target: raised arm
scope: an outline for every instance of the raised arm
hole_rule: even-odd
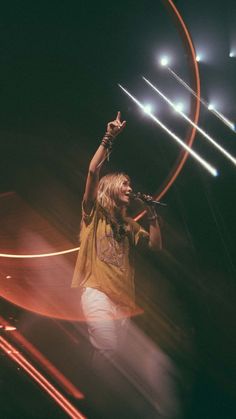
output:
[[[119,111],[115,120],[108,123],[106,132],[102,140],[101,144],[98,148],[93,157],[90,163],[87,177],[85,191],[83,201],[84,209],[86,213],[90,213],[95,201],[97,193],[97,187],[98,187],[100,171],[103,164],[110,152],[114,139],[124,128],[126,124],[126,121],[121,122],[121,114]]]

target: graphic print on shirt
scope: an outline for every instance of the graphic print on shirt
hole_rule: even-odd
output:
[[[125,270],[125,246],[127,246],[126,240],[118,241],[114,239],[112,230],[110,232],[98,239],[97,244],[97,254],[98,258],[102,261],[120,268],[121,270]]]

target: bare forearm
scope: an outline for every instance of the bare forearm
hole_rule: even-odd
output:
[[[158,219],[155,220],[151,221],[150,220],[149,233],[149,247],[154,250],[161,250],[162,248],[162,240],[160,227],[158,221]]]
[[[93,157],[90,163],[87,177],[85,191],[83,200],[84,202],[84,209],[89,213],[93,205],[94,201],[96,197],[99,180],[100,168],[101,170],[102,165],[106,159],[107,157],[107,149],[101,144],[98,148]]]
[[[147,210],[147,219],[149,223],[149,247],[154,250],[161,250],[162,248],[162,240],[160,227],[157,214],[154,208],[152,207],[148,207]]]
[[[107,149],[102,145],[100,145],[94,155],[90,163],[89,168],[89,174],[94,175],[99,175],[100,170],[107,157]]]
[[[99,176],[101,168],[106,159],[109,157],[114,139],[123,129],[126,123],[125,121],[121,122],[121,116],[119,111],[115,120],[107,124],[107,129],[105,134],[100,145],[94,155],[90,163],[88,173],[83,202],[84,200],[84,209],[89,212],[91,209],[96,198],[97,191],[99,180]]]

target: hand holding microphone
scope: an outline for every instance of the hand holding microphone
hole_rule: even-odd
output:
[[[159,201],[157,201],[150,195],[139,192],[136,193],[132,192],[129,195],[131,199],[139,199],[141,200],[148,205],[153,206],[158,205],[162,206],[166,206],[168,205]]]

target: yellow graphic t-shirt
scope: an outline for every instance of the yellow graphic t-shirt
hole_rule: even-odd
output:
[[[83,212],[82,223],[80,235],[81,246],[77,260],[72,281],[72,287],[88,287],[95,288],[105,293],[115,302],[133,309],[134,305],[134,247],[142,240],[148,241],[149,234],[137,223],[130,218],[125,218],[125,222],[120,235],[115,234],[112,226],[112,222],[109,217],[101,207],[97,203],[89,215]]]

